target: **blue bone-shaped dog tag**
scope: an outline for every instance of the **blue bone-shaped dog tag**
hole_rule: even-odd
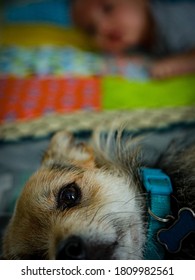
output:
[[[163,229],[158,232],[158,240],[161,244],[165,245],[168,251],[172,253],[175,253],[179,251],[181,247],[182,240],[184,240],[191,232],[195,232],[195,215],[193,211],[191,209],[187,208],[181,208],[178,214],[178,218],[173,225],[167,229]]]

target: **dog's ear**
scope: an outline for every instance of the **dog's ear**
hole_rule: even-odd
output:
[[[48,166],[57,163],[70,163],[78,166],[87,167],[94,167],[95,165],[93,149],[89,146],[87,144],[81,143],[76,143],[74,138],[72,134],[65,131],[61,131],[54,135],[47,150],[44,155],[42,161],[42,165]]]

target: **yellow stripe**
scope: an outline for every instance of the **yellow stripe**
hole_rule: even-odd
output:
[[[35,46],[46,44],[57,46],[64,46],[71,45],[86,50],[92,50],[93,48],[89,41],[89,38],[86,38],[86,36],[74,28],[66,28],[52,25],[48,24],[10,24],[5,26],[0,30],[1,34],[0,35],[0,44],[7,45],[30,46],[32,47]]]

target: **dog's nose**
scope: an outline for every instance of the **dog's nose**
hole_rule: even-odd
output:
[[[58,246],[56,258],[58,260],[82,260],[86,259],[86,250],[85,245],[81,238],[77,236],[72,236],[67,239],[60,242],[59,246]]]

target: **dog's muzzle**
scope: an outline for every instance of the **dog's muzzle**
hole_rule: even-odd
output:
[[[61,241],[58,246],[57,248],[56,257],[57,260],[85,260],[89,259],[93,260],[97,259],[102,260],[108,259],[112,259],[115,247],[117,246],[117,242],[115,242],[111,244],[104,244],[86,243],[78,236],[71,236],[66,239]]]

